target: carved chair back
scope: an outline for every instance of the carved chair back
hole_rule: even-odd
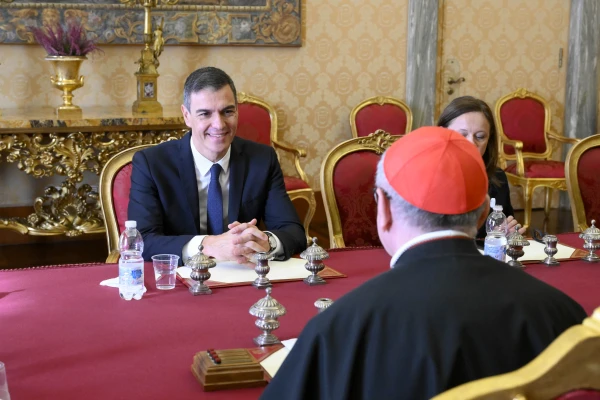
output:
[[[99,194],[105,223],[109,255],[106,261],[108,263],[113,263],[117,262],[119,257],[118,246],[119,237],[121,233],[125,228],[125,223],[127,217],[129,198],[129,194],[131,186],[132,159],[134,154],[138,151],[154,146],[154,144],[142,145],[127,149],[113,156],[105,165],[100,176]]]
[[[523,141],[523,158],[549,159],[552,152],[552,147],[549,142],[547,132],[551,132],[551,111],[545,100],[536,94],[522,88],[499,99],[496,105],[496,117],[500,142],[500,153],[506,160],[515,160],[515,150],[513,146],[502,144],[502,139]]]
[[[409,132],[412,126],[412,113],[408,105],[401,100],[390,97],[380,96],[376,96],[365,100],[354,107],[350,114],[350,124],[353,137],[364,137],[377,130],[380,129],[393,135],[403,135]]]
[[[567,138],[551,131],[551,111],[545,100],[536,94],[522,88],[499,99],[495,107],[496,124],[499,137],[498,143],[500,164],[506,173],[509,183],[523,187],[523,193],[525,214],[523,224],[524,228],[530,225],[533,193],[536,187],[546,187],[545,214],[549,213],[553,189],[566,190],[564,162],[551,160],[555,143],[577,143],[576,139]],[[509,165],[506,161],[513,161]]]
[[[379,129],[370,136],[351,139],[341,143],[335,147],[328,153],[323,161],[320,174],[321,189],[326,212],[331,248],[371,246],[380,246],[376,223],[376,206],[373,194],[376,168],[382,153],[399,137],[390,134]]]
[[[306,157],[306,149],[298,148],[285,143],[278,138],[278,126],[276,110],[270,104],[259,98],[239,91],[238,96],[238,122],[237,135],[243,138],[271,146],[276,150],[281,150],[285,151],[293,156],[293,161],[296,172],[296,176],[284,175],[284,182],[286,190],[291,200],[301,199],[309,204],[303,223],[305,229],[308,243],[310,241],[309,226],[316,209],[316,203],[314,192],[308,182],[308,178],[300,164],[300,158]]]
[[[539,355],[527,365],[515,371],[508,373],[467,383],[449,390],[433,398],[432,400],[519,400],[536,399],[585,400],[600,400],[600,308],[596,308],[591,317],[585,319],[582,324],[574,326],[565,331]]]
[[[567,156],[565,166],[565,172],[575,231],[585,231],[589,226],[591,219],[598,221],[597,226],[600,222],[600,133],[587,138],[574,145]]]
[[[271,146],[274,139],[276,140],[277,130],[277,115],[273,107],[261,99],[242,92],[238,93],[238,125],[236,135],[245,139]]]

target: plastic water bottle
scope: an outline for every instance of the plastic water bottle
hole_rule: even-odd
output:
[[[493,211],[488,217],[486,221],[486,227],[487,235],[484,244],[484,254],[503,262],[507,261],[506,260],[507,235],[508,231],[507,218],[503,212],[503,206],[495,204],[495,199],[491,199],[491,204]]]
[[[122,233],[119,240],[119,249],[120,253],[119,268],[119,293],[120,297],[126,300],[134,299],[138,300],[142,298],[144,291],[144,261],[142,257],[143,247],[143,240],[141,234],[136,228],[136,221],[126,221],[125,224],[126,229]]]

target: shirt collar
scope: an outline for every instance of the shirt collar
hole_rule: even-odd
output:
[[[392,267],[392,269],[402,254],[407,250],[412,247],[416,245],[424,242],[442,238],[461,237],[471,238],[472,237],[463,232],[455,230],[441,230],[427,233],[420,235],[411,239],[402,245],[396,252],[393,256],[390,263],[390,267]]]
[[[194,145],[192,140],[190,140],[190,144],[194,160],[195,165],[199,172],[200,172],[200,176],[204,176],[208,174],[211,168],[214,163],[208,159],[198,152]],[[223,172],[227,174],[230,160],[231,148],[231,144],[226,153],[217,163],[221,165]]]

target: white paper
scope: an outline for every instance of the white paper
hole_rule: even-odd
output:
[[[290,339],[281,341],[282,345],[286,348],[291,351],[297,340],[297,338],[292,338],[294,339]]]
[[[117,277],[115,278],[113,278],[101,281],[100,284],[101,286],[105,286],[118,288],[119,286],[119,278]]]
[[[258,277],[253,268],[233,262],[227,261],[217,261],[216,267],[209,269],[211,276],[210,281],[225,283],[235,283],[252,282]],[[312,274],[304,268],[306,261],[302,259],[291,258],[286,261],[269,261],[270,272],[266,276],[272,281],[291,279],[302,279]],[[189,278],[191,273],[191,268],[185,266],[177,268],[177,274],[182,278]]]
[[[517,260],[520,261],[543,261],[547,256],[544,252],[545,244],[537,242],[533,240],[529,240],[530,246],[523,246],[524,255]],[[557,252],[554,256],[554,258],[559,259],[565,259],[570,258],[575,250],[571,247],[566,246],[559,243],[557,246]],[[480,249],[480,253],[483,254],[484,252]],[[512,259],[507,256],[506,260]]]
[[[119,286],[119,277],[114,278],[108,279],[107,279],[100,282],[100,285],[109,287],[118,288]],[[147,290],[145,286],[144,287],[143,292],[144,294]]]
[[[283,363],[290,351],[288,348],[284,347],[272,354],[262,361],[260,363],[264,370],[273,378]]]

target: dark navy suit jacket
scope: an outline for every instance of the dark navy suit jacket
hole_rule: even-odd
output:
[[[138,152],[134,155],[128,211],[128,219],[137,221],[137,226],[144,239],[144,259],[149,260],[152,255],[164,253],[181,255],[183,246],[195,236],[207,233],[200,232],[198,191],[193,157],[190,145],[191,135],[189,131],[182,139],[168,142]],[[235,137],[231,146],[228,221],[248,222],[255,217],[259,222],[264,221],[265,227],[279,238],[283,246],[286,259],[306,248],[306,239],[303,227],[285,189],[282,171],[275,152],[271,147]]]

